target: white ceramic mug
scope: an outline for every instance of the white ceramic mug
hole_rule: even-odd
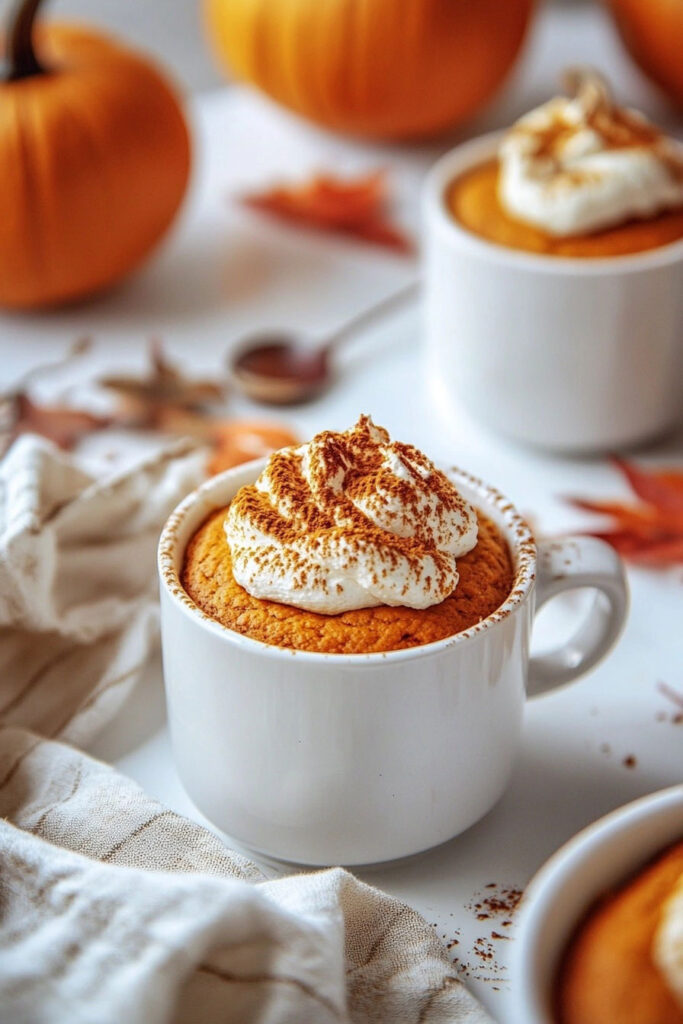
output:
[[[460,146],[439,160],[428,176],[423,194],[426,370],[442,407],[459,403],[492,428],[522,441],[557,450],[596,451],[631,445],[671,430],[683,415],[683,240],[635,255],[601,259],[558,258],[514,250],[491,243],[459,225],[448,210],[445,197],[449,184],[463,172],[495,156],[500,136],[491,134]]]
[[[208,818],[245,847],[277,859],[311,865],[379,862],[412,854],[450,839],[480,818],[498,799],[508,782],[519,740],[525,692],[540,693],[576,678],[604,656],[618,637],[627,611],[627,589],[620,559],[607,544],[591,538],[574,538],[542,544],[538,553],[528,527],[509,501],[492,488],[458,470],[447,471],[467,499],[480,508],[502,529],[514,558],[515,576],[512,592],[500,610],[467,631],[422,647],[385,653],[341,655],[296,651],[267,645],[226,628],[202,613],[183,590],[179,577],[187,542],[211,511],[228,504],[242,484],[252,483],[265,465],[262,461],[228,471],[206,483],[182,502],[164,527],[159,548],[162,646],[170,728],[178,772],[190,797]],[[533,611],[561,591],[578,587],[594,587],[598,592],[592,612],[568,645],[541,659],[528,659]]]
[[[512,992],[510,1024],[555,1024],[554,997],[561,961],[575,930],[587,912],[605,893],[613,891],[669,845],[683,839],[683,784],[647,796],[618,809],[586,828],[556,852],[531,881],[523,897],[516,929],[512,967]]]

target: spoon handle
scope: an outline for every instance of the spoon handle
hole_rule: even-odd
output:
[[[323,346],[324,350],[328,352],[346,340],[357,331],[374,323],[417,296],[420,286],[419,278],[409,282],[385,298],[363,309],[349,319],[328,336]]]

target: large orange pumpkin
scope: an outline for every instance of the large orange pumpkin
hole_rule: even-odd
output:
[[[173,219],[186,189],[190,164],[190,147],[187,129],[177,99],[168,84],[148,62],[109,39],[85,28],[63,24],[40,25],[34,33],[34,19],[41,0],[25,0],[18,4],[7,38],[7,63],[4,81],[0,81],[0,306],[15,308],[43,306],[84,297],[122,278],[145,258]]]
[[[623,40],[632,57],[644,72],[679,105],[683,106],[683,0],[607,0]]]
[[[216,51],[238,77],[254,84],[282,104],[315,121],[342,132],[383,138],[406,138],[432,135],[455,125],[478,110],[500,85],[518,53],[534,4],[533,0],[205,0],[208,26]]]

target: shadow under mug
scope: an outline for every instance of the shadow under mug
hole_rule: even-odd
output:
[[[255,480],[265,463],[260,461],[233,469],[208,481],[179,505],[164,527],[159,546],[162,651],[172,745],[179,775],[191,799],[207,818],[247,849],[276,859],[308,865],[365,864],[408,856],[447,841],[481,818],[499,798],[508,782],[519,743],[525,694],[539,694],[574,679],[596,664],[613,645],[625,621],[628,599],[622,564],[612,549],[601,541],[580,536],[536,545],[528,527],[513,505],[495,489],[457,469],[445,470],[464,496],[495,522],[507,540],[515,568],[513,588],[505,603],[484,621],[454,636],[421,647],[384,653],[341,655],[297,651],[264,644],[226,628],[200,611],[183,589],[179,577],[187,542],[212,510],[227,505],[240,487]],[[542,658],[528,658],[534,610],[560,592],[580,587],[596,589],[592,610],[569,642]]]

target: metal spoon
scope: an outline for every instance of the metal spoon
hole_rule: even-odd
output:
[[[419,287],[419,281],[412,281],[388,297],[366,308],[347,321],[321,342],[315,345],[308,344],[298,335],[275,331],[253,336],[241,344],[231,358],[230,366],[233,382],[248,397],[261,403],[279,405],[305,402],[317,396],[329,386],[333,376],[332,353],[358,331],[385,316],[416,295]]]

